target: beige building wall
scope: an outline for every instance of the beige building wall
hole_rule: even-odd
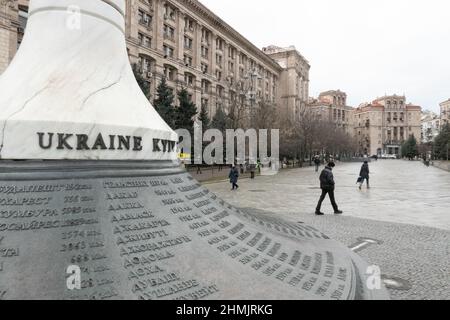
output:
[[[439,135],[441,127],[441,121],[440,116],[430,111],[425,111],[423,112],[422,113],[421,121],[422,131],[422,143],[428,143],[433,142],[435,138]]]
[[[164,76],[175,91],[186,87],[199,109],[204,104],[212,117],[220,106],[227,111],[232,104],[243,105],[246,110],[253,110],[258,103],[269,103],[281,108],[285,104],[292,108],[303,105],[307,101],[309,86],[309,63],[295,50],[288,50],[284,67],[241,35],[198,1],[194,0],[126,0],[126,38],[130,62],[136,65],[148,84],[152,102],[156,97],[156,88]],[[7,15],[3,14],[0,26],[0,38],[2,42],[0,49],[0,72],[11,61],[21,40],[23,20],[19,18],[19,5],[27,7],[28,0],[20,0],[19,4],[15,1],[12,10],[8,9]],[[10,38],[8,46],[4,46],[6,38]]]
[[[356,109],[354,113],[354,133],[358,143],[359,153],[370,155],[393,154],[400,155],[401,151],[401,146],[412,134],[420,143],[422,132],[421,120],[422,114],[421,107],[410,104],[406,104],[406,97],[394,95],[380,98],[377,99],[370,104],[365,104]]]
[[[347,105],[347,94],[339,90],[332,90],[321,93],[317,99],[311,99],[308,104],[308,107],[317,114],[319,115],[320,119],[328,122],[335,123],[337,127],[341,128],[350,135],[354,135],[353,124],[353,116],[354,108]]]
[[[440,112],[441,124],[444,125],[449,124],[450,122],[450,99],[449,99],[445,101],[441,103],[440,102],[440,106],[441,114]]]
[[[309,74],[311,66],[307,60],[298,52],[294,46],[283,48],[271,45],[271,46],[263,48],[263,52],[264,52],[278,63],[282,69],[280,77],[280,89],[277,95],[277,100],[280,106],[279,110],[284,112],[290,117],[298,118],[300,115],[301,109],[307,107],[309,96]]]
[[[16,1],[0,1],[0,75],[4,71],[14,56],[17,50],[18,42],[17,40],[19,23],[18,19],[18,7],[19,3]]]
[[[191,0],[169,1],[152,0],[154,1],[127,0],[127,37],[130,61],[139,65],[148,81],[154,98],[156,87],[164,75],[173,89],[187,88],[198,107],[205,105],[212,116],[219,107],[228,110],[232,101],[244,101],[249,108],[261,102],[275,103],[276,94],[281,67],[266,55],[199,2]],[[140,11],[152,18],[148,25],[139,20]]]

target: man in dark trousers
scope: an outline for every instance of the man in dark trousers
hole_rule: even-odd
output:
[[[370,187],[369,182],[369,172],[370,174],[369,168],[368,161],[364,161],[364,163],[361,168],[360,173],[360,179],[361,179],[359,187],[360,191],[362,188],[362,186],[365,180],[367,183],[367,189],[371,188]]]
[[[314,160],[315,168],[315,172],[318,172],[319,170],[320,164],[320,160],[319,156],[315,156]]]
[[[235,165],[233,165],[231,169],[229,174],[230,182],[232,185],[232,190],[236,190],[240,187],[237,184],[239,176],[239,171]]]
[[[322,190],[322,194],[318,203],[316,210],[316,215],[325,215],[321,211],[321,206],[327,194],[328,194],[335,214],[342,214],[343,212],[339,210],[335,200],[334,192],[335,188],[334,176],[333,175],[332,170],[335,166],[334,162],[330,162],[325,168],[322,172],[320,176],[320,186]]]

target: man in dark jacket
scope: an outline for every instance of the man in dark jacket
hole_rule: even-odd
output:
[[[369,168],[368,161],[364,161],[364,163],[361,168],[360,173],[360,179],[361,177],[359,189],[361,190],[365,179],[367,183],[367,187],[368,189],[370,188],[369,183],[369,172],[370,174]]]
[[[325,215],[321,211],[321,206],[327,194],[328,194],[335,214],[342,214],[343,212],[339,210],[335,200],[334,192],[335,188],[334,176],[333,175],[332,170],[335,166],[334,162],[330,162],[325,168],[322,172],[320,176],[320,186],[322,190],[322,194],[318,203],[316,210],[316,215]]]
[[[238,189],[239,187],[237,184],[239,176],[239,171],[236,166],[233,165],[231,169],[229,174],[230,182],[232,185],[232,190]]]

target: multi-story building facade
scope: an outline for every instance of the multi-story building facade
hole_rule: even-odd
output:
[[[352,114],[355,109],[347,105],[347,94],[339,90],[332,90],[323,92],[319,95],[318,99],[310,99],[308,106],[308,108],[312,111],[317,115],[319,119],[330,122],[335,123],[337,127],[341,128],[350,134],[353,134],[353,119]]]
[[[272,45],[267,47],[263,48],[263,52],[265,53],[273,59],[282,67],[282,71],[279,78],[280,78],[279,85],[282,90],[278,90],[276,99],[279,104],[279,109],[285,111],[289,117],[299,117],[301,108],[307,107],[309,96],[309,72],[311,67],[309,63],[294,46],[283,48]]]
[[[309,85],[309,63],[295,50],[288,50],[286,54],[295,56],[295,63],[290,57],[286,63],[281,63],[259,49],[197,0],[126,0],[126,36],[128,52],[131,64],[135,65],[146,81],[150,91],[150,100],[156,99],[156,89],[163,77],[167,79],[169,86],[176,91],[184,87],[188,90],[192,99],[200,109],[204,104],[212,117],[220,106],[227,111],[233,102],[248,108],[263,102],[281,106],[293,96],[293,105],[300,105],[307,100]],[[28,0],[1,0],[0,14],[0,74],[4,70],[13,57],[21,40],[26,22]],[[293,78],[288,77],[294,69],[297,76]],[[291,87],[296,89],[296,93],[291,93]]]
[[[0,75],[5,70],[14,56],[22,40],[28,16],[28,0],[0,0]]]
[[[421,142],[424,143],[428,143],[433,142],[435,138],[439,135],[440,131],[440,123],[441,121],[439,115],[438,115],[433,112],[429,111],[425,111],[422,113],[421,122],[422,131]]]
[[[353,115],[354,119],[354,134],[357,140],[360,154],[377,155],[388,154],[401,155],[401,144],[412,135],[419,141],[421,137],[421,107],[410,104],[406,104],[406,97],[394,95],[379,98],[370,103],[363,104],[355,110]]]
[[[440,104],[440,115],[441,125],[445,125],[450,123],[450,99],[449,99],[441,103]]]

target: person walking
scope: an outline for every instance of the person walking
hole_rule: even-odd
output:
[[[250,167],[251,179],[255,179],[256,165],[257,164],[250,164]]]
[[[232,191],[235,190],[236,190],[240,187],[237,184],[239,176],[239,171],[235,165],[233,165],[231,169],[229,174],[230,182],[232,185]]]
[[[261,163],[259,159],[257,161],[256,168],[258,172],[258,174],[261,174]]]
[[[330,162],[321,173],[320,178],[320,186],[322,190],[322,193],[317,206],[315,214],[318,215],[325,215],[321,211],[321,207],[324,200],[328,193],[335,214],[342,214],[343,212],[339,209],[337,204],[335,200],[334,189],[335,191],[335,183],[333,174],[332,170],[335,166],[335,162]]]
[[[362,166],[360,172],[360,183],[359,187],[360,191],[365,180],[367,184],[367,188],[370,189],[369,180],[369,174],[370,172],[369,167],[367,159]]]
[[[316,155],[314,160],[315,168],[315,172],[318,172],[319,170],[320,164],[320,160],[319,156]]]

